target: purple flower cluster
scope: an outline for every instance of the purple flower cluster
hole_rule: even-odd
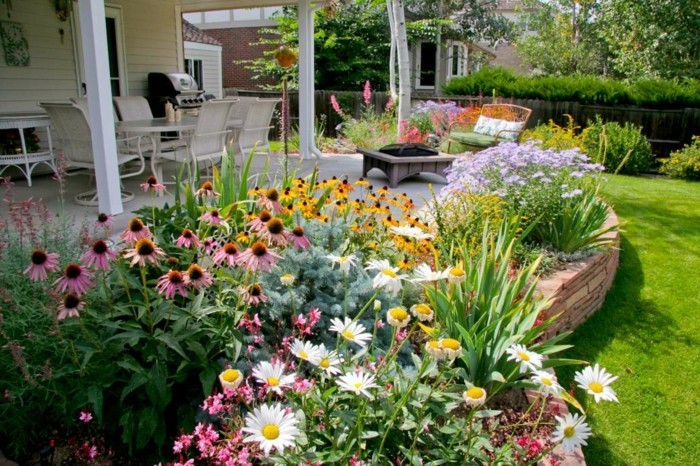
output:
[[[455,117],[463,111],[463,108],[458,106],[455,102],[451,101],[441,102],[437,102],[431,100],[427,101],[422,101],[417,103],[411,112],[418,114],[425,114],[427,115],[436,112],[443,113],[451,117]]]

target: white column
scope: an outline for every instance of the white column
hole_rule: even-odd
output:
[[[315,147],[314,132],[314,118],[315,114],[314,97],[314,33],[313,14],[319,7],[312,8],[309,0],[300,0],[298,9],[299,31],[299,120],[300,154],[302,158],[310,155],[320,159],[322,153]]]
[[[92,144],[95,162],[96,182],[100,211],[109,214],[119,214],[123,212],[115,137],[115,125],[112,107],[112,98],[110,85],[104,0],[81,0],[79,9],[81,26],[81,36],[84,58],[85,76],[88,93],[89,122],[92,136]]]

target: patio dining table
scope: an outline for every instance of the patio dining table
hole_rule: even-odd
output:
[[[141,134],[148,134],[168,132],[191,132],[197,127],[198,117],[192,116],[185,116],[179,121],[169,121],[165,118],[157,118],[141,120],[120,121],[116,122],[116,131],[119,132]],[[229,128],[239,128],[243,126],[243,120],[237,119],[233,119],[229,121]],[[154,138],[156,145],[156,151],[160,151],[160,138]]]

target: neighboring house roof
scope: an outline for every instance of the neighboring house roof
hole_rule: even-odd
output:
[[[187,21],[183,19],[182,23],[183,27],[183,40],[186,41],[206,44],[219,46],[223,46],[221,42],[210,36],[192,24]]]
[[[514,10],[517,8],[523,8],[523,5],[522,0],[500,0],[496,9],[496,11],[507,10]]]

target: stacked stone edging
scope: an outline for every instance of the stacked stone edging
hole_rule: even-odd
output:
[[[598,253],[582,261],[571,263],[566,268],[538,281],[536,288],[544,297],[551,299],[551,304],[543,313],[543,317],[548,318],[559,313],[559,316],[546,331],[546,336],[550,337],[562,332],[572,330],[585,321],[602,306],[606,295],[612,284],[619,262],[619,247],[620,241],[619,230],[606,233],[603,237],[612,239],[612,245],[606,251]],[[618,218],[612,210],[603,227],[618,225]]]

